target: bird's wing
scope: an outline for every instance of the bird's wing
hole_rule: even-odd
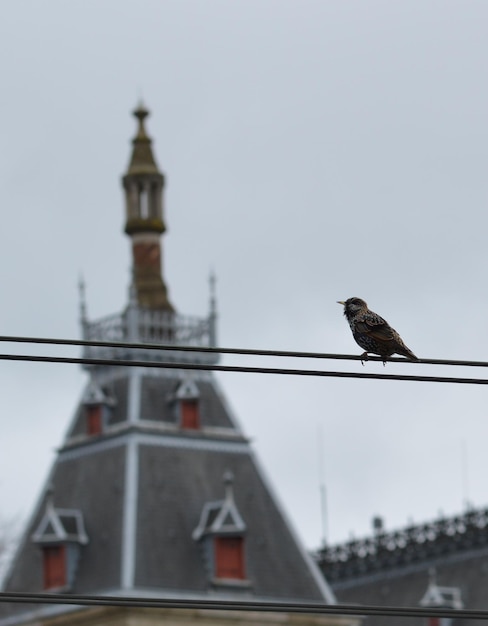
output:
[[[363,316],[356,320],[355,326],[356,330],[380,341],[386,341],[395,339],[396,333],[383,318],[376,314],[370,314]]]

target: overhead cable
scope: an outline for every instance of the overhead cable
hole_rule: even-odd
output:
[[[209,599],[168,599],[143,597],[84,595],[45,593],[0,592],[0,602],[31,604],[48,604],[90,606],[107,606],[133,608],[213,610],[292,613],[342,615],[413,617],[422,618],[431,617],[461,619],[479,619],[488,620],[488,610],[453,609],[436,607],[426,608],[391,606],[336,604],[329,604],[306,602],[283,602],[223,600]]]
[[[129,359],[117,359],[62,357],[52,356],[0,354],[0,361],[11,361],[49,363],[76,364],[83,365],[141,367],[148,368],[186,370],[230,372],[302,376],[329,378],[348,378],[419,382],[428,382],[458,384],[488,385],[488,379],[478,378],[450,377],[417,375],[383,374],[364,372],[354,372],[268,367],[236,366],[230,366],[214,364],[167,362],[152,361]]]
[[[303,351],[260,349],[230,348],[149,343],[118,342],[52,338],[13,336],[0,336],[0,342],[11,343],[22,343],[90,347],[113,348],[182,352],[221,354],[249,356],[258,356],[288,358],[326,359],[335,360],[341,360],[364,361],[365,359],[358,355],[353,355]],[[399,357],[388,357],[387,362],[429,365],[442,365],[468,367],[488,367],[488,361],[442,359],[424,358],[414,361]],[[383,357],[369,356],[367,361],[383,362]]]

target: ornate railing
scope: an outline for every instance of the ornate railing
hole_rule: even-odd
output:
[[[121,342],[144,344],[157,344],[174,347],[174,350],[166,350],[159,352],[152,350],[127,350],[123,348],[91,347],[85,349],[84,356],[104,358],[132,355],[134,359],[141,358],[142,351],[144,358],[186,361],[190,359],[195,360],[216,361],[215,355],[200,353],[198,357],[193,353],[178,351],[178,347],[215,347],[216,341],[216,322],[215,315],[211,314],[206,318],[189,317],[165,311],[157,311],[142,309],[136,306],[129,306],[123,313],[108,316],[95,321],[82,320],[83,339],[90,341]]]
[[[127,332],[124,315],[118,314],[107,316],[96,321],[92,322],[85,321],[83,324],[83,339],[90,341],[98,341],[117,342],[128,341]]]
[[[181,345],[190,346],[211,346],[212,322],[211,318],[201,318],[184,316],[163,312],[147,310],[139,310],[138,315],[139,316],[138,327],[139,341],[143,343],[156,343]]]
[[[463,515],[450,518],[442,518],[429,523],[407,527],[398,531],[388,532],[379,531],[372,537],[356,540],[333,546],[325,546],[316,553],[316,559],[326,578],[331,582],[357,578],[363,575],[434,558],[461,551],[488,545],[488,509],[469,510]]]

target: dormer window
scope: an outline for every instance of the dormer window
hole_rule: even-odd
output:
[[[461,609],[464,607],[461,596],[461,592],[460,588],[439,586],[437,582],[437,577],[435,568],[429,569],[429,582],[427,590],[421,600],[420,605],[426,608],[438,608]],[[427,622],[428,626],[450,626],[452,622],[451,618],[433,616],[428,618]]]
[[[103,431],[102,415],[103,409],[103,405],[100,404],[96,405],[90,405],[86,406],[86,433],[91,436],[100,435]]]
[[[201,427],[200,420],[200,405],[199,392],[198,388],[194,382],[190,380],[184,380],[179,386],[176,392],[177,412],[177,416],[181,429],[197,430]]]
[[[206,503],[203,508],[198,526],[193,533],[193,539],[201,543],[212,583],[215,586],[239,586],[243,588],[248,588],[250,583],[246,576],[245,543],[246,526],[235,504],[232,487],[233,477],[232,472],[225,472],[224,477],[226,492],[224,500]]]
[[[81,511],[74,509],[59,509],[54,507],[53,500],[53,490],[49,489],[47,496],[46,509],[32,537],[32,541],[40,546],[42,553],[42,567],[43,589],[64,591],[72,587],[80,553],[80,547],[88,543],[88,538],[86,534]]]
[[[85,431],[88,436],[97,436],[102,434],[106,427],[108,420],[110,408],[114,403],[113,399],[98,385],[96,381],[91,380],[83,396],[83,402],[85,414]]]
[[[198,399],[183,399],[180,403],[180,424],[183,429],[192,429],[197,430],[200,426],[198,403]]]
[[[61,544],[55,545],[46,545],[42,547],[43,557],[43,586],[44,590],[65,588],[67,586],[66,563],[66,546]]]
[[[245,574],[244,553],[244,540],[243,536],[217,536],[214,538],[215,560],[215,574],[217,579],[237,579],[242,580],[246,578]]]
[[[43,561],[42,570],[43,586],[44,590],[66,590],[72,588],[81,546],[89,543],[84,527],[82,512],[75,509],[67,509],[55,508],[53,502],[53,494],[52,490],[48,493],[45,512],[32,537],[32,541],[41,547]]]

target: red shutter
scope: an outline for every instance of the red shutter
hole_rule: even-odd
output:
[[[66,584],[66,549],[64,545],[58,545],[56,546],[45,546],[43,549],[43,561],[44,579],[44,589],[50,589],[64,587]]]
[[[215,574],[217,578],[236,579],[245,579],[244,564],[244,541],[242,537],[215,537]]]
[[[436,617],[430,617],[428,620],[428,625],[431,626],[440,626],[440,618]]]
[[[96,405],[92,406],[86,406],[86,426],[88,435],[98,435],[102,433],[102,405]]]
[[[194,399],[182,399],[181,402],[181,427],[185,429],[198,429],[200,425],[198,405],[198,401]]]

